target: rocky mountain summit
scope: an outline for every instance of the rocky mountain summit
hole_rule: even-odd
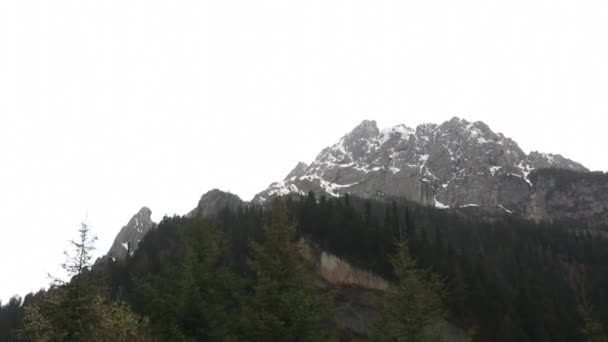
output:
[[[128,254],[134,253],[140,242],[149,231],[155,228],[157,224],[151,220],[151,210],[145,206],[136,214],[131,219],[127,225],[122,228],[115,239],[113,244],[106,256],[118,260],[124,260]],[[200,215],[207,218],[215,218],[223,209],[235,210],[240,206],[247,204],[237,196],[233,194],[215,189],[204,194],[201,198],[197,206],[187,216],[193,216]]]
[[[217,189],[213,189],[202,196],[196,208],[187,215],[192,216],[200,215],[209,218],[215,218],[223,209],[235,210],[245,202],[238,197],[238,196],[231,193],[222,191]]]
[[[132,254],[138,247],[139,243],[148,232],[156,227],[156,223],[152,221],[151,216],[152,212],[149,208],[143,207],[140,211],[131,218],[127,225],[122,228],[116,237],[112,246],[107,254],[110,257],[119,260],[126,258],[127,254]]]
[[[338,197],[345,194],[374,199],[401,198],[441,209],[477,208],[511,214],[518,214],[537,221],[570,220],[602,228],[608,227],[608,174],[592,173],[582,165],[559,155],[537,152],[525,153],[516,142],[500,133],[494,133],[484,122],[470,122],[463,119],[454,118],[440,125],[424,124],[414,129],[403,125],[380,130],[375,121],[364,121],[332,146],[324,149],[310,165],[300,162],[283,181],[274,183],[248,203],[233,194],[215,189],[204,194],[188,216],[200,215],[209,218],[216,217],[223,209],[235,210],[241,206],[266,204],[270,198],[292,194],[304,195],[311,191],[319,195]],[[107,256],[120,259],[133,252],[145,234],[156,225],[150,218],[151,211],[143,207],[120,232]]]
[[[578,172],[589,172],[583,165],[558,155],[535,152],[526,154],[516,142],[500,133],[494,133],[484,122],[470,122],[456,117],[442,124],[423,124],[414,129],[403,125],[380,130],[375,121],[364,121],[332,146],[324,149],[310,165],[301,162],[283,181],[274,183],[254,198],[253,203],[262,203],[272,197],[294,193],[304,194],[310,191],[320,194],[337,197],[346,193],[366,198],[403,197],[418,203],[444,209],[452,208],[475,207],[491,208],[509,213],[525,214],[535,188],[530,174],[536,170],[545,169],[560,169]]]

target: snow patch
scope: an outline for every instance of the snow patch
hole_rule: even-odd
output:
[[[427,177],[428,176],[435,180],[441,180],[437,177],[431,172],[428,169],[426,170],[425,171],[424,177]]]
[[[305,195],[305,193],[301,190],[294,184],[291,184],[287,185],[285,181],[274,183],[273,183],[268,193],[269,196],[285,196],[292,193],[300,194],[301,195]],[[260,198],[261,201],[265,201],[265,198]]]
[[[435,198],[434,199],[434,204],[436,208],[441,209],[450,209],[450,207],[440,202]]]
[[[400,134],[400,140],[409,140],[410,136],[415,135],[415,130],[411,128],[404,125],[397,125],[397,126],[386,128],[382,130],[378,139],[378,144],[383,145],[395,135]]]
[[[349,184],[343,185],[338,184],[329,182],[321,179],[319,179],[321,187],[330,195],[334,197],[339,197],[341,193],[337,192],[338,189],[347,188],[351,187],[358,184],[358,183]]]
[[[477,141],[480,144],[485,144],[490,142],[483,137],[479,137],[478,136]]]
[[[493,177],[494,175],[495,177],[496,172],[502,169],[502,166],[492,166],[490,167],[490,171]]]
[[[476,127],[475,123],[470,123],[466,125],[466,130],[468,130],[471,137],[472,138],[476,140],[478,144],[485,144],[490,142],[483,136],[483,132],[477,127]]]
[[[456,174],[453,174],[452,180],[451,178],[448,182],[447,182],[442,185],[443,190],[444,189],[448,188],[449,184],[456,179],[457,179],[457,178]]]
[[[533,187],[533,183],[530,181],[528,177],[531,172],[531,171],[535,170],[528,164],[524,164],[524,161],[521,161],[518,165],[518,167],[521,171],[523,176],[522,178],[532,187]]]
[[[420,171],[421,170],[425,167],[427,162],[428,162],[429,156],[430,158],[429,154],[423,154],[425,155],[420,155],[418,158],[422,163],[420,167]]]
[[[514,211],[509,210],[502,205],[503,204],[498,204],[498,207],[502,209],[506,212],[510,214],[514,213],[512,212]]]
[[[303,179],[313,182],[318,180],[319,184],[323,189],[327,193],[331,196],[335,197],[339,197],[341,195],[338,191],[338,189],[349,188],[360,183],[358,182],[350,184],[340,184],[329,182],[323,179],[316,175],[309,176],[304,176],[299,179],[305,180]]]
[[[541,153],[542,157],[546,159],[548,163],[553,165],[555,162],[555,155],[547,153]]]

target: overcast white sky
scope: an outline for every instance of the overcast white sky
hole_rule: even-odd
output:
[[[52,0],[46,1],[1,0],[0,13],[0,299],[46,286],[46,271],[55,272],[70,239],[86,215],[99,237],[99,253],[106,253],[116,233],[141,206],[150,206],[157,221],[165,214],[183,214],[192,209],[205,191],[215,187],[231,191],[248,200],[272,182],[283,178],[299,160],[310,162],[323,147],[330,145],[365,118],[377,120],[380,126],[441,122],[455,116],[484,121],[519,142],[523,149],[561,153],[595,170],[608,170],[606,131],[608,108],[608,4],[605,0],[415,1],[359,1],[355,0],[253,1]]]

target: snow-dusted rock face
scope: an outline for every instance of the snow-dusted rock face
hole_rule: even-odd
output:
[[[123,260],[127,255],[127,253],[134,253],[143,237],[151,230],[156,227],[156,223],[153,222],[151,218],[151,210],[144,206],[137,214],[133,216],[126,226],[123,227],[115,239],[113,244],[107,255],[108,256],[117,260]]]
[[[416,202],[441,208],[457,208],[474,206],[492,208],[510,212],[524,213],[527,201],[534,187],[528,176],[533,170],[543,168],[560,168],[578,171],[588,171],[584,166],[560,156],[535,152],[528,155],[512,140],[502,134],[493,132],[486,124],[454,118],[440,125],[432,124],[419,125],[416,129],[401,125],[382,130],[378,129],[375,121],[364,121],[336,144],[323,150],[309,166],[301,162],[283,181],[275,183],[254,198],[253,203],[262,203],[271,197],[295,193],[303,194],[310,191],[331,196],[339,196],[346,193],[366,198],[404,197]]]
[[[608,227],[608,175],[591,173],[582,165],[558,155],[535,152],[526,155],[515,142],[502,134],[493,132],[486,124],[454,118],[440,125],[432,124],[420,125],[415,129],[402,125],[380,130],[375,121],[364,121],[351,132],[343,137],[334,145],[323,150],[311,164],[299,163],[284,180],[273,184],[255,197],[251,203],[244,202],[238,196],[218,190],[212,190],[202,196],[196,208],[188,216],[200,215],[211,219],[224,209],[235,210],[241,206],[267,204],[270,198],[292,194],[305,194],[310,192],[336,197],[348,193],[365,198],[403,197],[419,203],[443,209],[477,207],[503,212],[520,214],[534,220],[555,220],[568,219]],[[144,207],[119,233],[108,255],[118,259],[126,257],[127,249],[133,252],[144,235],[155,226],[150,217],[151,211]]]

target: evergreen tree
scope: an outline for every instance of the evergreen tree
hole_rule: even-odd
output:
[[[320,289],[316,288],[312,278],[299,251],[299,246],[295,240],[295,225],[289,222],[285,206],[281,200],[275,200],[270,215],[270,219],[264,227],[264,238],[261,243],[251,242],[249,267],[253,274],[251,292],[243,301],[242,332],[245,339],[259,341],[324,341],[332,338],[334,328],[332,304],[333,300],[330,296],[320,294]]]
[[[78,240],[71,240],[70,243],[74,250],[72,255],[67,251],[64,252],[66,258],[66,262],[62,264],[62,268],[65,270],[69,277],[79,276],[86,271],[90,270],[91,265],[92,253],[95,249],[94,243],[96,242],[97,237],[92,235],[91,229],[84,221],[78,231]]]
[[[22,299],[18,296],[13,296],[7,304],[3,305],[0,300],[0,341],[15,341],[16,337],[15,333],[20,326],[23,314]]]
[[[364,204],[364,222],[365,226],[369,229],[372,224],[372,214],[371,203],[368,199]]]
[[[444,317],[444,311],[442,305],[443,291],[443,285],[437,277],[429,273],[418,269],[415,262],[411,257],[406,242],[402,241],[397,244],[397,252],[391,259],[397,283],[388,288],[380,309],[380,317],[373,332],[373,339],[377,341],[394,341],[405,342],[440,341],[438,334],[433,327]]]
[[[87,302],[87,317],[77,318],[72,314],[83,310],[75,307],[69,297],[74,292],[62,287],[50,291],[36,302],[25,308],[24,327],[19,333],[25,341],[40,342],[80,341],[117,342],[148,341],[143,332],[142,324],[137,316],[131,312],[127,305],[123,303],[109,301],[101,295],[97,295]]]
[[[87,273],[91,267],[91,253],[94,249],[94,238],[88,225],[82,222],[79,232],[79,239],[70,243],[74,248],[73,254],[66,252],[66,262],[61,266],[71,278],[71,282],[65,282],[58,279],[54,280],[49,291],[36,301],[25,308],[24,326],[21,332],[21,336],[30,341],[136,341],[143,336],[138,330],[140,326],[137,319],[124,304],[110,302],[102,295],[102,291]]]
[[[234,329],[233,320],[229,315],[231,302],[226,294],[239,292],[240,279],[219,264],[220,249],[216,226],[199,217],[189,220],[179,218],[163,220],[158,229],[163,232],[170,229],[175,237],[166,253],[168,257],[160,259],[159,272],[151,275],[150,269],[139,270],[135,278],[137,302],[142,303],[143,312],[150,318],[153,334],[162,340],[179,341],[211,341],[226,340]],[[142,255],[137,255],[134,259],[142,258]],[[145,251],[149,246],[143,245]],[[152,253],[159,253],[153,249]]]

